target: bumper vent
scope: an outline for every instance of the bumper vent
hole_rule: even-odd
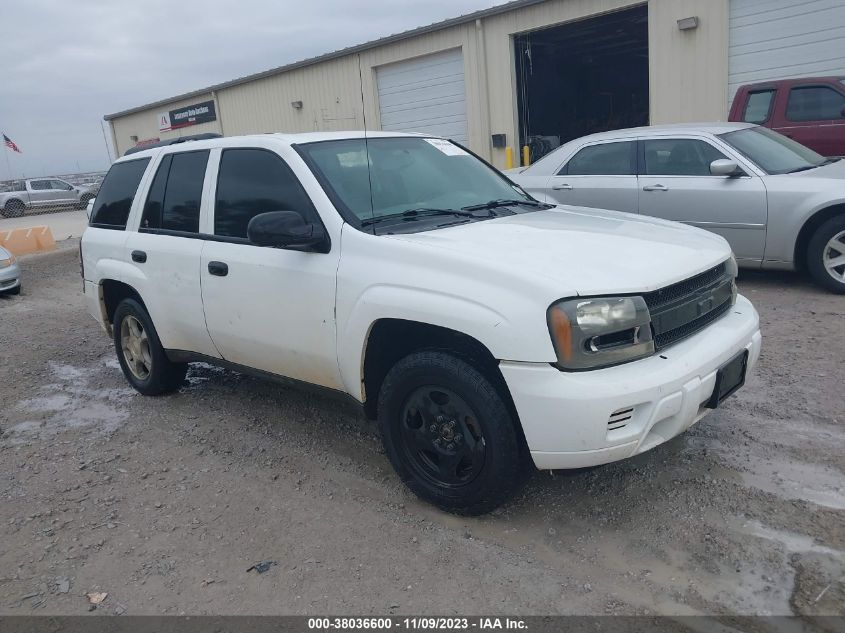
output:
[[[627,407],[629,408],[619,409],[611,414],[608,420],[608,430],[610,431],[624,428],[631,420],[633,413],[633,407]]]

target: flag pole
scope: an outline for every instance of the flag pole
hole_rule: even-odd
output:
[[[9,160],[8,153],[10,151],[8,147],[6,147],[4,142],[4,154],[10,181],[14,179],[12,173]]]

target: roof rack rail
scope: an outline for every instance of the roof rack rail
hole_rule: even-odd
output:
[[[222,138],[221,134],[208,132],[210,133],[204,133],[179,137],[145,145],[132,147],[125,151],[124,156],[149,149],[168,146],[175,144],[191,141],[204,140],[216,138]]]

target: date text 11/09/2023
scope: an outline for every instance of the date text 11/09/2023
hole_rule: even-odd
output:
[[[308,629],[316,631],[341,630],[368,630],[377,631],[394,629],[417,630],[507,630],[524,630],[528,628],[524,620],[517,618],[493,617],[401,617],[316,617],[308,619]]]

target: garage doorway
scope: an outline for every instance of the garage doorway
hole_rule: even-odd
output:
[[[563,143],[587,134],[648,124],[649,117],[648,46],[648,10],[646,4],[634,8],[515,36],[515,51],[520,147],[528,145],[532,163]]]

